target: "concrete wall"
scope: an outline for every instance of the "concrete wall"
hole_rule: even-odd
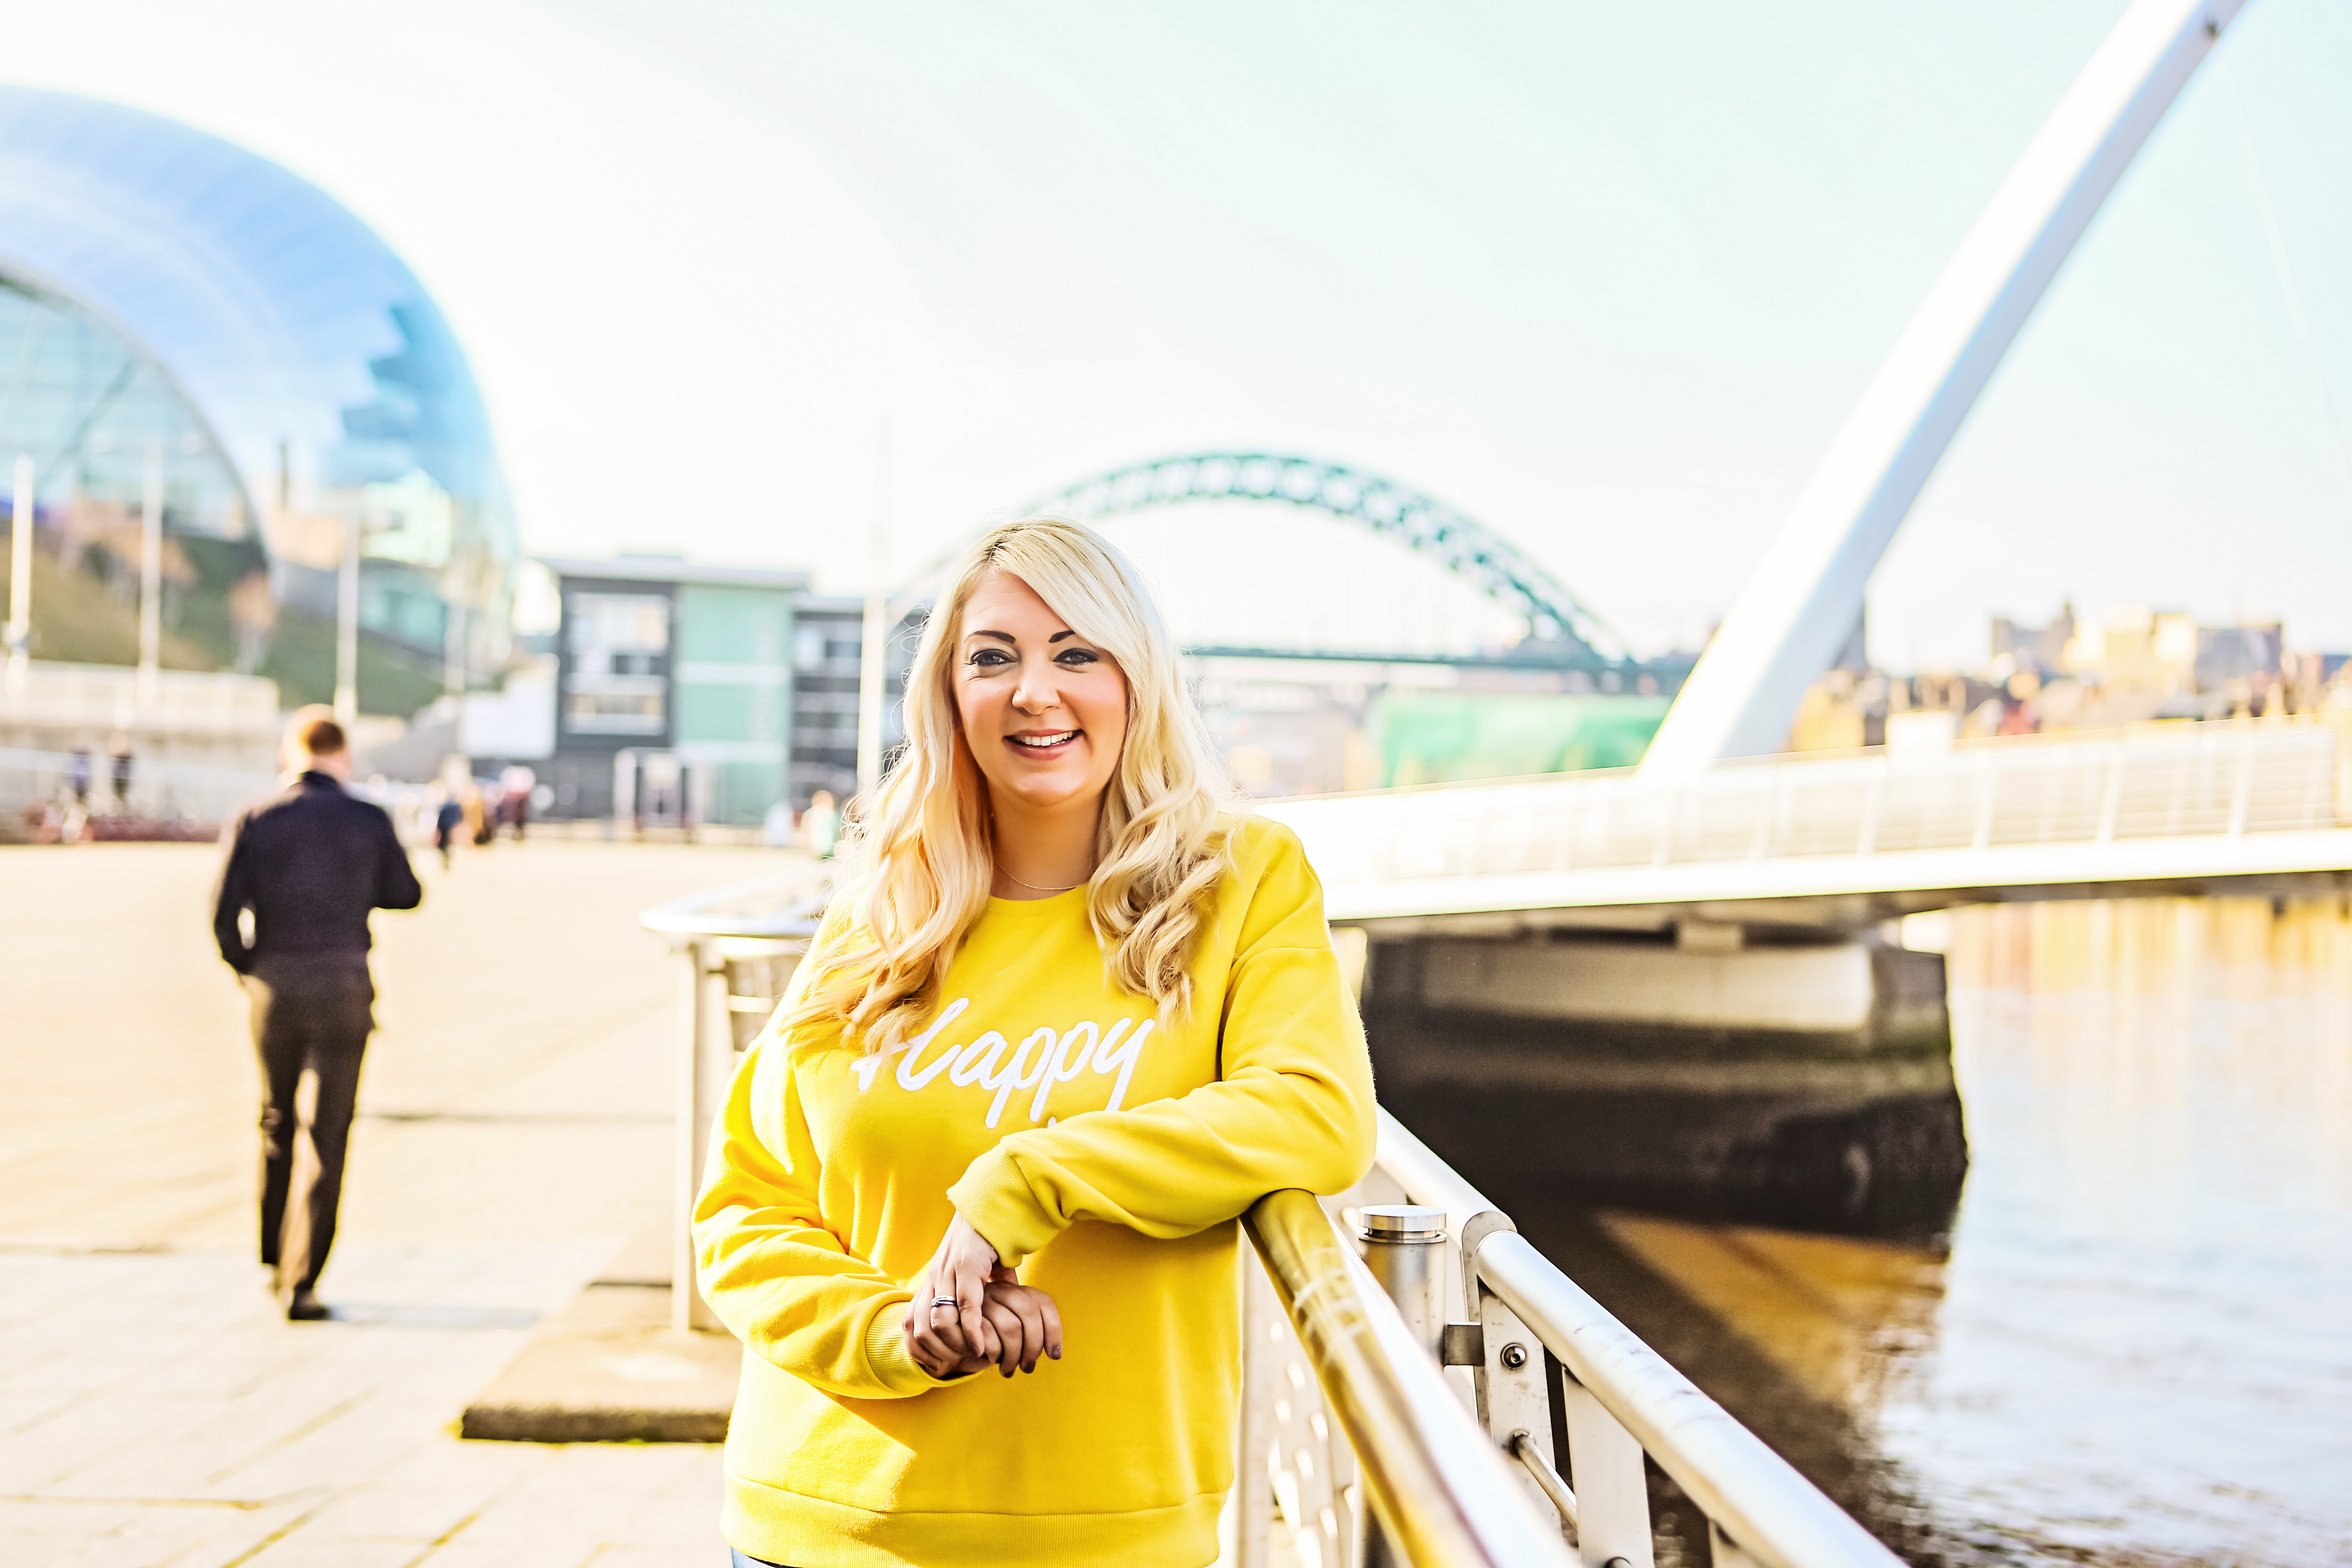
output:
[[[1869,1024],[1874,994],[1871,952],[1857,943],[1696,953],[1664,945],[1602,942],[1435,941],[1423,950],[1421,1000],[1431,1007],[1489,1011],[1515,1016],[1618,1021],[1699,1027],[1859,1032]]]
[[[15,826],[26,809],[71,794],[70,753],[79,749],[89,758],[87,773],[92,809],[215,823],[271,785],[278,773],[278,748],[282,722],[276,682],[257,677],[161,669],[144,683],[134,668],[30,661],[21,671],[0,673],[0,810]],[[126,741],[132,760],[131,798],[126,804],[112,796],[110,754],[118,736]]]
[[[0,747],[64,752],[79,746],[102,755],[117,732],[129,736],[138,754],[161,763],[275,773],[281,721],[277,684],[263,678],[228,674],[159,669],[146,687],[134,668],[31,661],[19,678],[0,675]]]

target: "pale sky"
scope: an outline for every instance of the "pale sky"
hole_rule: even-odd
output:
[[[341,199],[404,257],[446,309],[482,381],[530,550],[684,549],[700,560],[809,566],[828,589],[863,588],[886,425],[897,570],[929,561],[989,512],[1117,463],[1207,446],[1298,450],[1382,471],[1441,496],[1537,556],[1645,651],[1692,643],[1728,605],[1882,354],[2028,139],[2124,7],[2120,0],[1710,4],[844,4],[415,0],[398,8],[242,1],[0,4],[0,79],[110,98],[194,124],[278,160]],[[1873,585],[1874,650],[1898,668],[1981,660],[1987,616],[2150,602],[2220,618],[2284,615],[2298,647],[2352,647],[2352,14],[2330,0],[2251,0],[2044,301]],[[1235,531],[1167,514],[1159,550],[1234,562],[1236,594],[1312,595],[1293,573],[1254,572]]]

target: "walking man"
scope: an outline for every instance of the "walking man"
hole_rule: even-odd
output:
[[[290,1320],[316,1321],[331,1315],[315,1292],[334,1234],[346,1149],[374,994],[368,967],[370,910],[415,909],[423,892],[386,813],[344,792],[352,765],[344,731],[327,707],[312,705],[293,715],[281,752],[291,779],[281,795],[244,813],[230,829],[214,921],[221,952],[248,990],[264,1085],[260,1251]],[[299,1129],[296,1093],[306,1070],[315,1079],[315,1103]],[[307,1143],[309,1158],[297,1160],[298,1143]],[[241,918],[250,911],[249,942]]]

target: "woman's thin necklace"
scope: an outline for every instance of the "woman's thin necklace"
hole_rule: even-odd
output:
[[[1086,885],[1085,881],[1059,888],[1042,887],[1029,883],[1014,876],[999,862],[995,862],[997,870],[1008,879],[1027,889],[1048,894],[1056,894],[1068,891]]]

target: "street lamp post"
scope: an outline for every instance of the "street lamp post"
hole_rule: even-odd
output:
[[[357,716],[356,682],[359,618],[360,557],[362,542],[362,521],[355,512],[344,518],[344,549],[339,573],[336,680],[334,709],[339,721],[348,727]]]
[[[5,636],[8,651],[8,679],[12,689],[23,683],[29,655],[34,499],[34,462],[29,456],[19,456],[15,462],[11,524],[11,573],[10,610]]]
[[[886,416],[879,441],[877,499],[871,533],[871,575],[863,614],[857,732],[857,791],[865,812],[871,814],[873,794],[881,780],[887,642],[891,627],[887,570],[887,539],[890,429]]]
[[[138,685],[139,698],[144,703],[154,700],[160,663],[163,456],[160,445],[152,443],[147,449],[143,479],[141,520],[142,537]]]

